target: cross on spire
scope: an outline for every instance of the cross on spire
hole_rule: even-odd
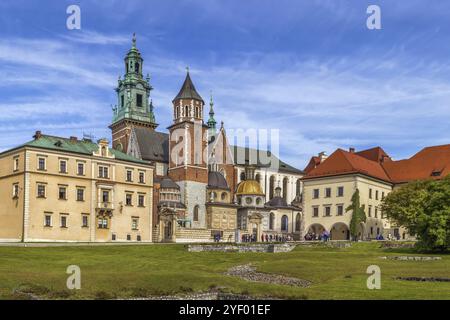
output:
[[[134,31],[132,39],[132,47],[135,48],[136,46],[136,35]]]

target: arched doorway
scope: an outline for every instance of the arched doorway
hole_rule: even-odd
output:
[[[324,226],[316,223],[317,224],[314,224],[310,225],[308,229],[308,233],[314,237],[316,239],[318,239],[323,233],[326,230]]]
[[[350,238],[350,232],[348,227],[345,223],[339,222],[333,225],[330,230],[330,239],[333,240],[349,240]]]
[[[170,240],[172,237],[172,223],[171,221],[167,221],[165,224],[164,229],[164,239],[166,240]]]
[[[366,239],[365,232],[365,224],[362,222],[361,222],[358,227],[357,230],[357,239],[355,240],[362,240]]]

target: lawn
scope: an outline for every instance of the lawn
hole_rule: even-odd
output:
[[[381,256],[398,255],[420,255],[410,250],[402,249],[381,249],[379,243],[356,243],[351,248],[299,247],[288,253],[225,253],[209,252],[189,253],[184,245],[168,244],[129,246],[37,247],[0,247],[0,299],[15,299],[24,298],[20,291],[32,292],[44,298],[89,299],[125,298],[205,291],[213,287],[219,287],[228,292],[249,294],[262,297],[267,296],[289,299],[450,299],[450,282],[419,282],[395,280],[398,276],[431,277],[441,277],[450,278],[450,255],[440,255],[443,260],[429,261],[401,261],[380,259]],[[260,272],[281,274],[312,281],[312,286],[305,288],[250,282],[222,274],[230,267],[252,262]],[[367,266],[376,264],[381,268],[381,290],[370,290],[366,288]],[[66,267],[74,264],[81,268],[81,290],[67,290],[66,285],[67,276]]]

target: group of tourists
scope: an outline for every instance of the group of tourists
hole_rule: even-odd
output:
[[[318,234],[317,234],[313,232],[308,232],[304,237],[305,241],[322,241],[326,242],[330,240],[330,234],[328,231],[324,230],[322,233]]]
[[[270,234],[262,234],[260,239],[258,239],[262,242],[282,242],[291,241],[293,240],[292,236],[288,235]],[[257,238],[255,234],[243,234],[242,237],[242,242],[257,242]]]

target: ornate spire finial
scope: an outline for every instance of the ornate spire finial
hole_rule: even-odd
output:
[[[189,66],[186,66],[186,70],[189,75]]]
[[[136,46],[136,35],[137,34],[133,33],[132,43],[132,47],[135,48]]]

